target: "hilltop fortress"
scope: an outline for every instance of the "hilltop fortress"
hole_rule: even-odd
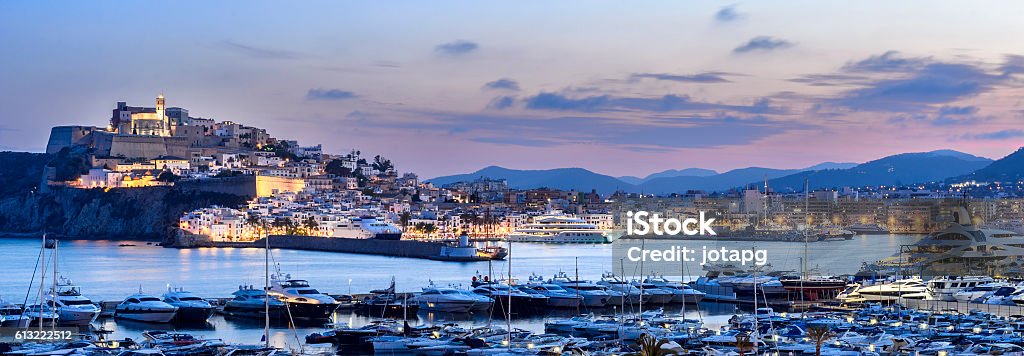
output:
[[[177,107],[166,107],[164,95],[156,97],[155,107],[128,106],[126,102],[118,102],[111,115],[108,126],[104,128],[89,126],[60,126],[52,128],[46,151],[52,154],[73,146],[85,146],[93,150],[93,155],[100,159],[150,160],[166,157],[189,158],[203,156],[210,156],[220,153],[237,153],[255,150],[274,141],[264,129],[245,126],[229,121],[219,122],[209,119],[189,116],[188,110]]]

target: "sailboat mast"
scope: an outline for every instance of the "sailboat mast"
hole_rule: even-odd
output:
[[[269,250],[270,246],[269,241],[269,234],[266,230],[266,226],[264,221],[265,256],[265,268],[264,305],[265,312],[264,339],[264,346],[269,348],[270,344],[269,335],[270,324],[269,307],[269,297],[270,299],[269,290]]]
[[[54,239],[53,264],[53,272],[52,287],[51,291],[56,299],[57,276],[58,276],[57,268],[58,246],[58,241]],[[51,325],[51,328],[56,328],[56,322]],[[57,313],[58,311],[55,307],[52,312]]]
[[[508,270],[508,300],[507,317],[508,347],[508,351],[512,352],[511,351],[512,345],[512,331],[511,324],[512,302],[512,240],[508,238],[508,260],[507,264]]]
[[[804,289],[804,283],[807,278],[808,241],[810,224],[809,213],[809,178],[805,178],[805,202],[804,213],[805,217],[804,238],[804,253],[801,262],[800,298],[802,303],[804,302],[804,295],[806,291]]]
[[[42,272],[40,277],[41,279],[38,291],[39,314],[38,321],[39,325],[38,326],[39,330],[42,331],[44,323],[43,316],[44,316],[43,309],[44,290],[46,270],[45,252],[46,246],[46,236],[44,233],[42,240],[42,257],[41,266]]]

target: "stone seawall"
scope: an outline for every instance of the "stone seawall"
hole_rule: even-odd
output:
[[[406,240],[388,240],[366,239],[334,238],[307,236],[275,236],[269,236],[270,248],[367,254],[400,257],[436,259],[440,256],[443,243]],[[213,242],[203,238],[194,236],[179,237],[178,244],[172,244],[171,247],[187,248],[192,247],[213,247],[262,248],[267,243],[262,239],[252,242]]]

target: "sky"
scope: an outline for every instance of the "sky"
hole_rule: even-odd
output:
[[[158,93],[167,96],[167,105],[188,108],[191,115],[267,128],[273,136],[323,144],[326,152],[343,153],[351,149],[392,159],[401,171],[413,171],[424,177],[470,172],[491,165],[522,169],[581,167],[605,174],[642,176],[662,170],[698,167],[721,171],[745,167],[800,168],[827,161],[863,162],[897,153],[952,149],[990,158],[1006,156],[1024,140],[1024,20],[1024,3],[1017,1],[812,1],[689,1],[586,1],[526,2],[518,1],[268,2],[260,1],[88,2],[0,1],[0,150],[43,151],[52,125],[105,125],[117,100],[151,107]]]

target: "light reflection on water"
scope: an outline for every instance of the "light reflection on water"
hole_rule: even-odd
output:
[[[126,241],[94,241],[77,240],[59,242],[59,270],[83,288],[83,293],[95,301],[118,301],[141,288],[158,296],[170,285],[183,287],[205,297],[227,297],[242,284],[262,285],[264,277],[264,254],[262,249],[230,248],[169,249],[140,242],[130,242],[137,246],[119,247]],[[333,294],[353,292],[360,293],[382,288],[394,277],[399,291],[417,291],[431,281],[441,285],[456,283],[467,285],[474,274],[488,274],[488,263],[458,263],[380,256],[293,250],[273,250],[273,259],[283,271],[296,278],[307,279],[316,289]],[[610,245],[549,245],[516,243],[512,247],[512,272],[521,279],[535,273],[548,278],[561,270],[573,276],[578,264],[580,278],[594,280],[613,266]],[[921,237],[900,235],[859,236],[849,241],[822,242],[809,245],[810,266],[819,266],[822,272],[836,274],[855,273],[864,261],[874,261],[897,252],[900,245],[914,242]],[[34,270],[40,244],[36,238],[0,238],[0,297],[20,303],[24,297]],[[803,257],[803,244],[778,242],[680,241],[681,245],[698,249],[705,245],[709,248],[749,249],[754,247],[767,250],[770,263],[778,270],[799,270],[799,257]],[[198,334],[210,335],[232,341],[259,342],[263,324],[227,321],[218,316],[212,319],[212,329],[195,330]],[[104,326],[122,336],[137,337],[141,330],[155,329],[152,324],[135,325],[105,321]],[[702,316],[732,314],[732,306],[702,305]],[[535,331],[543,330],[543,318],[517,320],[515,326]],[[507,261],[491,263],[493,274],[500,277],[507,273]],[[272,339],[283,343],[295,337],[285,328],[277,331]],[[345,314],[341,320],[360,325],[367,321],[366,317]],[[421,322],[448,320],[441,316],[420,313]],[[688,274],[700,274],[701,268],[696,262],[687,265]],[[300,339],[319,328],[299,328]],[[488,318],[477,316],[471,322],[476,325],[486,324]],[[697,312],[689,311],[687,317],[698,317]]]

